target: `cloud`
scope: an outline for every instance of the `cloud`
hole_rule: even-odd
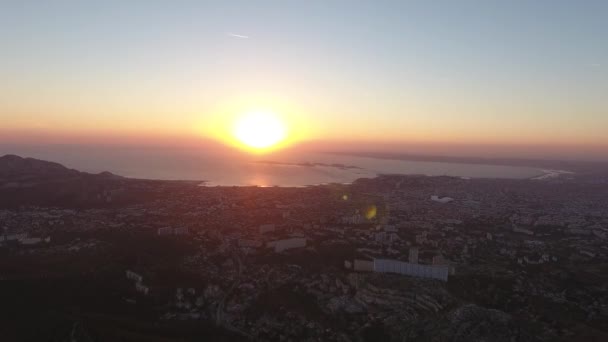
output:
[[[230,33],[230,32],[226,34],[230,37],[242,39],[246,39],[250,38],[249,36],[245,35],[238,34],[232,33]]]

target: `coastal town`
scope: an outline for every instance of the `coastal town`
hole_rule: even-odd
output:
[[[604,178],[567,175],[524,180],[389,175],[360,179],[351,184],[330,184],[295,188],[273,187],[221,187],[192,182],[136,180],[105,175],[92,186],[81,186],[88,200],[77,206],[59,201],[54,205],[18,203],[0,209],[0,283],[5,325],[12,325],[12,334],[35,339],[50,332],[81,342],[130,336],[132,340],[195,340],[201,336],[215,336],[213,340],[304,341],[461,341],[482,340],[505,341],[604,341],[608,336],[608,183]],[[24,314],[37,324],[38,330],[11,322],[21,322]],[[120,328],[108,328],[119,320]]]

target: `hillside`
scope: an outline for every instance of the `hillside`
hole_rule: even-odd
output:
[[[78,171],[69,169],[58,163],[40,160],[32,158],[25,158],[15,155],[6,155],[1,157],[0,158],[0,179],[44,178],[70,177],[78,175]]]
[[[92,203],[111,202],[111,191],[121,187],[127,179],[105,172],[98,174],[91,174],[70,169],[58,163],[13,155],[0,156],[0,207],[11,207],[25,205],[79,206]]]

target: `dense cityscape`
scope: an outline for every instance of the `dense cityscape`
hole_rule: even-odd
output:
[[[607,275],[608,235],[608,177],[578,173],[523,180],[387,175],[360,179],[351,184],[331,184],[296,188],[278,187],[212,187],[200,182],[136,180],[105,173],[95,175],[69,170],[57,164],[14,156],[0,157],[0,273],[1,327],[7,340],[88,341],[187,341],[194,340],[325,341],[605,341],[608,336],[608,282]]]

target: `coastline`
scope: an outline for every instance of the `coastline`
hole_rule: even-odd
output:
[[[543,180],[557,178],[563,175],[571,174],[575,174],[575,172],[563,170],[542,169],[543,174],[542,175],[530,178],[530,179],[535,180]]]

